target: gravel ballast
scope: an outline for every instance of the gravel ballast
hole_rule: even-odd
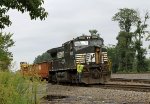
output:
[[[94,87],[83,87],[75,86],[57,85],[47,84],[46,92],[47,98],[46,97],[42,98],[41,104],[150,104],[150,92],[145,92],[127,91],[121,90],[109,89],[105,89],[98,87],[100,88]],[[52,98],[49,98],[50,97]]]

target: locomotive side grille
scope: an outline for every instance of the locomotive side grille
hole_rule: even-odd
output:
[[[107,52],[102,52],[102,63],[107,62],[108,61]]]
[[[89,62],[90,60],[90,54],[87,53],[86,58],[86,62]]]
[[[81,62],[81,63],[85,63],[85,55],[87,54],[83,53],[85,54],[77,54],[75,55],[76,63]]]
[[[82,54],[77,54],[75,55],[76,63],[80,62],[83,63],[87,62],[87,63],[91,62],[95,62],[95,54],[93,53],[86,53]]]

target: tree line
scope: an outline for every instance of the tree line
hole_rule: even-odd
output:
[[[150,59],[146,58],[147,51],[145,47],[143,47],[143,42],[145,41],[149,41],[150,39],[150,33],[148,30],[148,20],[150,19],[149,12],[146,12],[144,16],[142,17],[138,11],[133,9],[123,8],[124,9],[119,9],[119,13],[118,11],[112,18],[112,21],[117,21],[119,25],[120,29],[120,30],[117,37],[116,36],[117,42],[117,44],[108,47],[108,53],[110,60],[111,58],[112,64],[113,72],[146,72],[150,70]]]

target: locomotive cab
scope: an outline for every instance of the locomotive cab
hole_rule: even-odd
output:
[[[82,78],[81,80],[82,82],[87,84],[98,83],[103,83],[109,80],[110,78],[110,72],[108,63],[107,50],[108,49],[104,48],[103,41],[103,39],[97,36],[81,36],[71,41],[67,42],[63,45],[64,47],[65,65],[66,69],[72,69],[76,70],[74,72],[75,74],[73,75],[76,75],[77,71],[76,67],[79,62],[85,66],[82,74]]]

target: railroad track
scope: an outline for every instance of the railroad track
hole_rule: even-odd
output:
[[[111,89],[123,90],[134,91],[145,92],[149,92],[150,90],[150,85],[132,85],[118,84],[107,84],[103,85],[99,85],[100,88]]]
[[[133,91],[146,92],[150,92],[150,80],[144,79],[129,79],[117,78],[113,78],[109,81],[111,82],[115,82],[114,83],[100,84],[95,84],[89,85],[83,84],[79,84],[63,83],[59,83],[59,85],[73,86],[76,87],[94,87],[98,88],[111,89],[122,90]],[[130,84],[128,83],[123,83],[124,82],[131,82]],[[121,82],[121,83],[117,83],[120,82]]]
[[[60,84],[63,85],[67,86],[82,87],[93,87],[97,88],[110,89],[123,90],[127,91],[131,91],[146,92],[150,92],[150,85],[138,85],[124,84],[94,84],[90,85],[82,84]]]
[[[110,81],[113,82],[132,82],[139,83],[150,84],[150,79],[131,79],[117,78],[111,78]]]

